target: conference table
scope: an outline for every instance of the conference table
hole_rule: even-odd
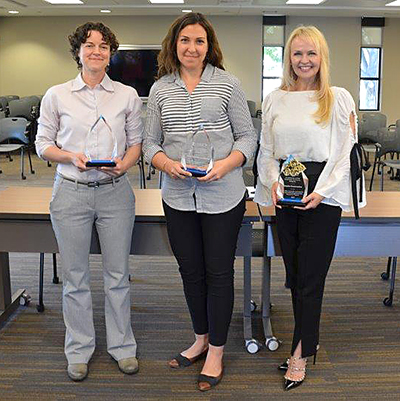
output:
[[[384,300],[385,305],[390,306],[392,300],[395,280],[397,255],[400,255],[400,192],[367,192],[367,206],[360,210],[360,220],[355,220],[353,212],[343,213],[339,228],[334,257],[389,257],[393,259],[389,297]],[[263,327],[266,338],[274,338],[270,317],[270,307],[271,258],[282,255],[278,239],[274,207],[260,207],[261,218],[264,222],[264,247],[262,289],[262,305]]]
[[[4,323],[19,306],[21,299],[28,303],[30,298],[25,289],[19,289],[12,295],[11,290],[9,252],[50,253],[58,253],[57,244],[50,220],[49,207],[52,189],[39,187],[10,187],[0,192],[0,328]],[[162,206],[161,193],[160,189],[134,189],[136,200],[136,214],[130,254],[138,255],[153,255],[168,256],[172,255],[167,235],[165,218]],[[252,224],[260,219],[259,211],[255,203],[249,200],[246,204],[246,209],[239,235],[236,256],[244,256],[244,309],[243,316],[245,345],[253,349],[257,342],[253,339],[251,323],[251,267],[252,245]],[[94,228],[91,241],[91,253],[100,254],[100,247],[97,234]]]

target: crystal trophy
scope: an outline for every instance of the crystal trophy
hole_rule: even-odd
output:
[[[214,147],[213,147],[208,134],[201,124],[199,128],[193,134],[189,134],[184,146],[181,158],[181,162],[183,169],[191,173],[195,177],[202,177],[208,174],[213,167],[214,161]]]
[[[277,190],[277,194],[280,199],[276,203],[281,206],[294,207],[292,206],[303,207],[307,206],[301,200],[307,195],[308,185],[308,179],[304,172],[306,168],[303,164],[297,161],[291,154],[282,165],[278,180],[279,184]]]
[[[117,140],[110,126],[102,114],[99,117],[92,126],[87,134],[85,146],[85,154],[88,160],[86,163],[86,167],[115,167],[116,165],[114,160],[117,156]]]

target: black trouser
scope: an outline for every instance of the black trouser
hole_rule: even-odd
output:
[[[288,208],[276,209],[276,213],[278,234],[286,271],[286,284],[291,288],[295,325],[291,352],[293,354],[300,340],[302,344],[302,356],[307,357],[315,354],[317,345],[319,341],[319,326],[325,281],[333,255],[341,216],[341,208],[327,205],[321,203],[316,209],[302,210]],[[309,194],[313,190],[317,177],[311,177]]]
[[[184,292],[192,320],[194,332],[200,335],[209,333],[209,344],[216,346],[225,345],[232,314],[234,298],[234,263],[237,238],[245,210],[245,197],[239,204],[228,212],[217,214],[198,213],[194,211],[182,211],[176,210],[163,203],[171,247],[179,265],[179,269],[183,282]]]

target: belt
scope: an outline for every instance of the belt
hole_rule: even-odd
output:
[[[114,178],[106,179],[107,180],[95,181],[85,182],[79,181],[75,179],[68,178],[60,174],[58,174],[60,177],[67,181],[69,181],[77,184],[84,185],[91,188],[98,188],[99,186],[117,183],[121,180],[120,179],[124,174],[121,175]]]

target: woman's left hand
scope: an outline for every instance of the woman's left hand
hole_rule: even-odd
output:
[[[119,158],[115,158],[114,160],[117,166],[113,167],[100,167],[99,170],[111,176],[112,177],[116,177],[120,176],[126,172],[127,170],[123,161]]]
[[[205,176],[197,179],[200,181],[205,182],[210,182],[218,180],[225,176],[228,172],[232,169],[231,164],[227,159],[222,159],[214,162],[214,165],[210,172]]]
[[[313,192],[301,200],[301,201],[307,205],[303,208],[298,208],[301,209],[306,210],[311,209],[315,209],[321,202],[324,198],[323,196],[315,192]]]

